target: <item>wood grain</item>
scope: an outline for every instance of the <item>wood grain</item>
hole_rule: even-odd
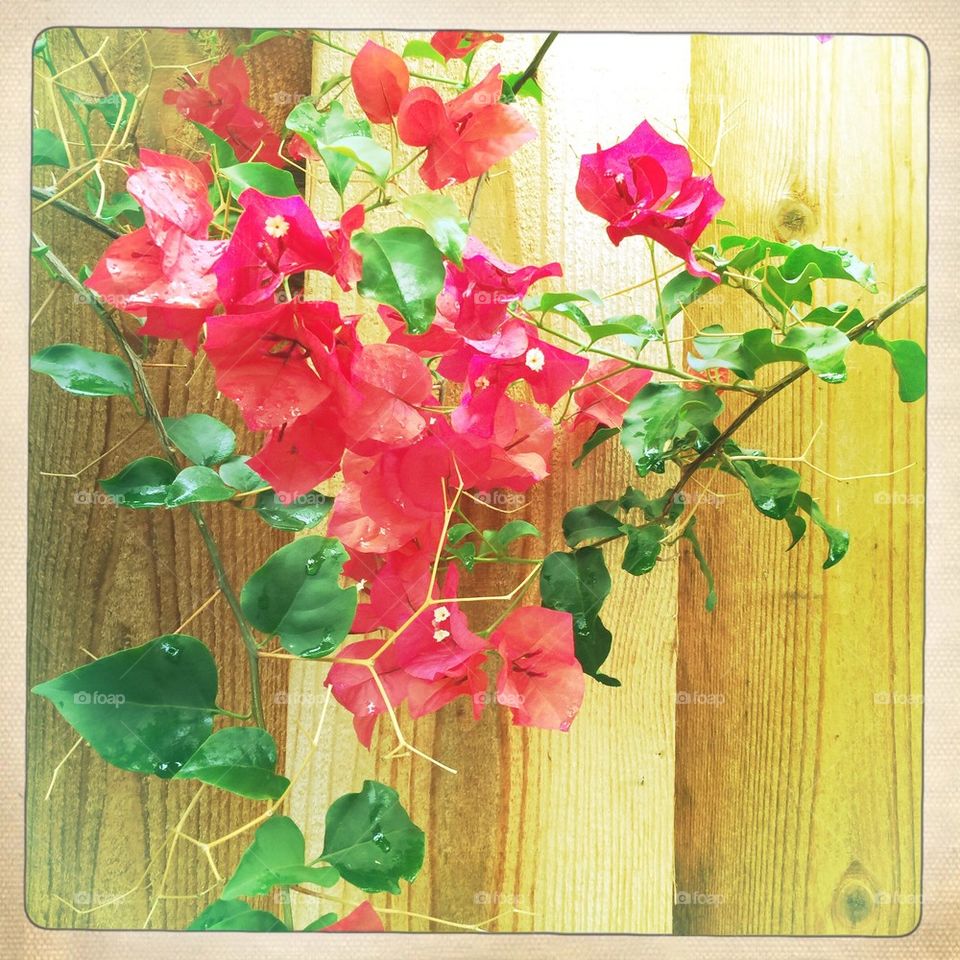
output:
[[[721,589],[720,605],[712,616],[695,600],[703,587],[692,560],[682,562],[677,689],[691,696],[677,707],[676,932],[696,934],[904,934],[919,922],[923,597],[924,405],[899,403],[890,365],[880,351],[856,346],[849,354],[849,384],[833,388],[808,377],[767,405],[742,433],[742,444],[779,456],[798,456],[822,423],[811,461],[837,477],[913,468],[888,478],[839,483],[800,465],[799,470],[829,519],[853,533],[848,557],[828,572],[819,568],[826,549],[816,530],[788,555],[786,530],[754,512],[743,496],[699,509],[699,531]],[[812,37],[694,37],[690,136],[701,148],[711,149],[719,126],[720,93],[727,111],[739,104],[736,129],[723,140],[716,177],[728,201],[723,213],[743,232],[835,243],[876,264],[882,292],[874,298],[849,285],[831,284],[827,301],[855,302],[866,316],[925,277],[926,62],[922,45],[908,38],[839,37],[822,46]],[[690,311],[690,329],[720,319],[731,328],[759,324],[756,308],[732,290],[707,307]],[[925,309],[922,299],[887,323],[885,336],[923,338]],[[719,705],[696,704],[695,693],[723,698]]]
[[[677,567],[667,562],[654,575],[638,582],[616,571],[605,615],[616,639],[608,670],[624,682],[619,690],[589,682],[583,708],[568,734],[511,727],[506,712],[490,707],[476,724],[466,703],[456,703],[415,724],[402,720],[416,745],[459,770],[454,777],[415,758],[389,762],[377,759],[396,744],[385,722],[370,754],[355,745],[349,716],[337,706],[325,732],[323,750],[293,806],[318,835],[328,801],[372,774],[394,785],[428,838],[428,858],[421,876],[400,898],[374,898],[376,902],[459,922],[480,923],[513,906],[536,914],[508,916],[490,928],[504,930],[669,932],[672,895],[673,700]],[[687,38],[561,36],[549,52],[539,77],[546,93],[543,109],[525,100],[522,106],[540,137],[497,168],[479,195],[473,232],[500,255],[514,263],[562,262],[566,273],[556,290],[592,286],[607,295],[650,275],[645,244],[611,247],[598,220],[579,208],[574,196],[579,154],[629,134],[640,116],[654,114],[685,126],[688,59]],[[568,467],[584,437],[563,434],[557,444],[558,474],[534,492],[524,514],[544,531],[546,549],[562,548],[560,521],[569,507],[622,492],[630,467],[614,446],[597,453],[577,472]],[[289,760],[292,770],[316,721],[323,674],[314,664],[292,666]],[[506,72],[525,68],[543,36],[518,35],[479,56],[472,72],[479,79],[496,57]],[[650,287],[610,301],[608,314],[652,310]],[[485,596],[508,589],[522,577],[510,568],[504,574],[472,580],[470,588]],[[315,84],[350,65],[340,55],[322,49],[317,58]],[[388,916],[392,929],[444,928],[415,918]],[[317,188],[313,206],[321,216],[332,216],[330,188]],[[472,184],[451,192],[466,211],[472,195]],[[499,608],[471,611],[479,627],[492,620]],[[363,43],[357,35],[336,34],[335,41],[355,50]],[[484,525],[497,526],[507,518],[477,508]],[[372,218],[375,230],[397,222],[388,212]],[[402,185],[410,191],[424,190],[413,169]],[[390,34],[382,41],[399,51],[406,37]],[[316,904],[298,904],[303,919],[311,919]],[[647,67],[641,78],[631,65],[642,61]],[[611,550],[610,569],[619,567],[619,554]],[[362,328],[375,336],[376,322]]]
[[[32,685],[89,661],[86,652],[99,657],[174,630],[217,590],[214,573],[193,523],[184,511],[126,511],[97,501],[97,479],[110,476],[135,457],[158,453],[154,436],[147,426],[110,453],[111,448],[134,430],[140,420],[126,401],[78,398],[65,394],[52,381],[36,376],[31,379],[28,608],[29,642],[28,682]],[[28,697],[27,913],[39,926],[135,928],[143,924],[149,908],[149,884],[156,892],[165,864],[161,846],[198,785],[165,782],[114,769],[83,745],[67,760],[48,799],[44,799],[55,768],[76,738],[48,701]],[[203,409],[219,417],[236,429],[242,449],[253,452],[255,440],[245,431],[234,404],[217,397],[210,366],[196,363],[186,350],[164,341],[151,350],[147,372],[161,412],[174,416]],[[91,310],[34,264],[32,278],[33,313],[53,294],[32,325],[32,350],[58,342],[76,342],[109,352],[113,348]],[[246,664],[237,630],[221,597],[204,610],[185,630],[209,644],[220,670],[220,704],[241,713],[250,707]],[[221,506],[204,510],[237,585],[287,538],[244,511]],[[107,238],[49,206],[36,214],[34,228],[72,270],[96,262]],[[157,72],[137,135],[143,145],[182,152],[187,133],[177,113],[161,104],[162,90],[174,82],[176,69]],[[200,803],[185,828],[201,838],[213,838],[252,818],[263,806],[224,793]],[[213,882],[199,850],[181,843],[168,877],[167,892],[185,897]],[[146,55],[135,30],[109,33],[112,50],[129,50],[114,68],[118,81],[134,88],[147,77]],[[201,60],[204,53],[186,36],[151,30],[144,35],[155,64],[184,64]],[[153,914],[152,927],[182,929],[201,909],[207,898],[163,900]],[[264,696],[270,726],[283,749],[286,710],[276,691],[285,687],[282,667],[266,677]],[[47,34],[59,68],[80,59],[66,30]],[[99,95],[95,77],[82,67],[67,74],[72,88]],[[240,837],[220,849],[222,869],[231,869],[247,842]],[[44,86],[37,85],[38,125],[55,127]],[[103,459],[77,478],[48,477],[43,472],[72,473],[104,454]],[[107,33],[81,30],[87,48],[95,51]],[[280,70],[273,77],[289,87],[292,79]],[[67,198],[84,204],[80,191]],[[260,97],[271,99],[260,80]]]

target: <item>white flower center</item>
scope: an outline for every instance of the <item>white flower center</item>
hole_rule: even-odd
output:
[[[475,383],[475,387],[480,390],[488,388],[490,385],[490,380],[484,375],[482,375],[476,379]]]
[[[525,363],[528,368],[535,372],[543,370],[545,363],[545,356],[542,350],[536,347],[528,350],[525,355]]]
[[[448,630],[442,629],[438,629],[433,634],[434,638],[437,643],[441,643],[451,635]]]
[[[282,215],[274,215],[266,219],[264,223],[265,230],[267,234],[275,238],[282,238],[288,232],[290,224]]]
[[[440,606],[435,610],[433,619],[435,624],[443,623],[450,618],[450,610],[445,606]]]

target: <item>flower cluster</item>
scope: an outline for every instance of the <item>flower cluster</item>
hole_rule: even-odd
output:
[[[577,386],[575,424],[620,426],[631,398],[650,380],[650,372],[609,359],[591,366],[586,358],[547,341],[521,304],[534,283],[563,275],[559,263],[517,266],[505,262],[472,236],[455,258],[444,256],[442,287],[427,331],[413,334],[397,309],[379,304],[386,342],[362,342],[356,316],[343,316],[336,301],[290,298],[290,281],[307,271],[322,271],[351,292],[363,275],[363,260],[350,241],[366,220],[362,204],[346,210],[337,222],[320,222],[300,196],[272,196],[251,187],[234,199],[240,208],[223,240],[210,239],[212,170],[182,158],[142,149],[139,166],[129,172],[128,189],[144,209],[145,226],[112,242],[86,283],[111,304],[145,319],[143,332],[202,348],[214,369],[218,390],[237,404],[248,427],[266,439],[248,465],[286,500],[298,497],[339,472],[344,480],[328,522],[328,535],[340,539],[349,557],[343,572],[357,582],[361,597],[349,644],[328,674],[334,696],[354,714],[358,736],[368,744],[378,715],[405,702],[414,717],[432,712],[456,697],[471,696],[476,715],[486,701],[486,659],[495,652],[502,663],[494,696],[520,724],[567,729],[583,697],[583,672],[575,655],[571,614],[532,605],[512,611],[487,638],[472,631],[458,601],[460,572],[455,560],[440,566],[451,500],[458,489],[526,491],[549,474],[555,428],[549,410]],[[350,77],[359,104],[372,124],[394,124],[400,140],[426,154],[419,174],[431,191],[478,177],[535,135],[516,107],[501,102],[500,67],[495,65],[479,83],[446,102],[431,86],[414,87],[403,59],[370,40],[354,58]],[[685,148],[663,141],[644,123],[625,143],[583,158],[577,192],[584,206],[608,220],[611,239],[644,233],[686,259],[691,273],[705,273],[693,259],[692,244],[722,202],[709,179],[694,179]],[[242,61],[231,56],[210,70],[205,88],[195,80],[166,96],[180,112],[223,137],[242,158],[281,165],[280,139],[248,104],[249,82]],[[431,42],[447,58],[463,58],[498,34],[438,33]]]

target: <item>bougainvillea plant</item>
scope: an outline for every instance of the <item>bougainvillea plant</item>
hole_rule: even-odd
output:
[[[615,639],[602,620],[612,564],[639,578],[653,570],[665,545],[685,543],[703,569],[708,610],[718,599],[686,488],[700,472],[721,471],[742,484],[757,511],[783,524],[792,550],[813,523],[826,536],[826,568],[845,557],[849,533],[830,524],[793,469],[740,442],[740,428],[766,401],[808,373],[832,386],[846,380],[846,353],[869,346],[888,352],[907,403],[925,393],[925,355],[915,342],[882,337],[879,325],[925,289],[917,286],[868,319],[844,303],[817,303],[819,280],[842,280],[876,293],[874,270],[846,249],[726,233],[711,246],[700,240],[725,203],[711,175],[698,175],[689,150],[638,116],[635,130],[610,131],[610,147],[583,145],[575,196],[613,243],[649,247],[656,314],[599,317],[600,299],[588,289],[557,293],[540,282],[564,276],[560,263],[511,265],[477,239],[447,188],[483,178],[537,135],[525,114],[543,95],[535,74],[555,35],[550,34],[527,69],[504,76],[496,64],[476,83],[468,78],[476,49],[504,40],[498,33],[440,32],[397,53],[369,40],[353,55],[351,75],[331,77],[319,96],[297,102],[278,131],[249,105],[250,82],[243,57],[230,55],[163,97],[196,128],[201,147],[178,155],[140,147],[118,196],[87,187],[88,211],[40,188],[33,192],[112,237],[93,269],[74,272],[36,235],[33,252],[55,278],[83,296],[118,347],[112,355],[70,343],[50,344],[32,357],[32,368],[75,395],[124,398],[140,409],[156,433],[158,454],[135,460],[99,483],[118,510],[186,510],[197,522],[250,662],[250,711],[240,717],[217,706],[217,667],[203,640],[175,633],[108,655],[35,686],[105,761],[141,775],[191,780],[265,803],[245,855],[222,882],[218,897],[190,926],[200,930],[287,930],[292,921],[246,902],[275,888],[327,888],[343,880],[364,892],[396,891],[422,867],[425,840],[390,787],[370,780],[329,807],[322,852],[308,861],[300,827],[279,812],[292,783],[276,771],[277,749],[261,707],[259,669],[266,657],[286,657],[322,663],[331,697],[352,714],[357,738],[368,747],[378,721],[391,724],[401,749],[443,766],[407,741],[397,717],[403,703],[414,720],[465,696],[477,716],[490,704],[508,711],[514,723],[564,732],[575,722],[587,683],[620,684],[603,670]],[[607,499],[572,508],[563,519],[564,548],[539,557],[518,556],[516,542],[541,537],[526,519],[478,527],[464,505],[504,490],[528,494],[550,473],[573,469],[603,443],[621,444],[634,467]],[[173,419],[159,410],[130,335],[131,317],[138,336],[174,339],[212,365],[220,393],[236,404],[259,447],[238,452],[235,432],[202,409]],[[297,533],[236,590],[203,517],[208,505],[250,503],[266,524]],[[683,309],[725,285],[752,299],[760,325],[743,333],[726,330],[719,318],[699,331],[680,361],[667,326]],[[302,195],[304,162],[343,196],[350,183],[367,182],[367,196],[329,221],[319,219]],[[304,297],[304,274],[325,273],[345,292],[357,292],[381,332],[365,339],[341,302]],[[469,585],[477,564],[517,564],[517,586],[500,597],[478,597]],[[322,913],[309,930],[383,929],[375,910],[365,900],[350,913]],[[36,130],[34,164],[71,168],[66,144],[50,130]],[[142,103],[125,94],[101,109],[119,138]],[[583,450],[572,464],[553,458],[558,429],[579,431]],[[476,623],[470,605],[481,600],[503,607],[494,624]],[[661,282],[654,255],[658,246],[679,259],[671,279]],[[445,72],[431,83],[409,67],[424,58]],[[396,178],[413,166],[422,189],[403,191]],[[382,212],[399,208],[403,225],[383,225]],[[51,55],[41,37],[36,56],[54,73]],[[343,98],[350,87],[361,112],[350,113]],[[335,496],[317,489],[336,478]],[[261,31],[254,44],[283,31]]]

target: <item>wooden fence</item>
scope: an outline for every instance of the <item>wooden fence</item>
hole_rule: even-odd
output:
[[[838,388],[805,381],[766,406],[743,438],[777,456],[799,456],[815,435],[809,461],[835,477],[913,468],[890,477],[842,482],[801,464],[804,480],[830,516],[853,532],[851,554],[826,573],[815,533],[787,555],[783,531],[720,483],[698,514],[699,532],[718,579],[720,605],[706,614],[699,571],[685,552],[639,581],[617,573],[607,608],[615,640],[609,670],[624,682],[618,690],[590,683],[582,711],[568,734],[514,728],[493,708],[476,724],[460,703],[404,727],[413,743],[459,770],[454,776],[415,758],[383,760],[396,741],[384,723],[369,752],[356,745],[348,715],[337,707],[327,718],[320,747],[292,796],[291,811],[315,845],[329,801],[371,775],[394,785],[429,839],[422,876],[399,897],[376,896],[379,905],[474,924],[516,905],[493,929],[707,933],[903,933],[919,918],[921,716],[923,591],[923,404],[900,405],[886,356],[859,348],[850,354],[850,383]],[[879,297],[855,295],[864,313],[924,279],[927,61],[919,42],[905,38],[726,37],[571,35],[560,37],[541,67],[544,107],[524,103],[540,137],[496,171],[479,194],[475,233],[510,261],[564,263],[563,288],[591,287],[608,296],[650,275],[642,242],[614,247],[575,199],[576,155],[624,137],[644,117],[678,130],[708,159],[723,127],[714,173],[727,201],[723,214],[742,231],[836,243],[875,263],[882,283]],[[136,426],[132,414],[63,396],[52,384],[34,382],[31,409],[31,683],[105,652],[173,630],[215,590],[194,531],[174,515],[126,515],[77,503],[75,497],[151,446],[145,430],[77,479],[42,477],[40,471],[70,473],[112,447]],[[74,738],[46,702],[30,703],[28,911],[45,926],[139,926],[167,865],[157,852],[189,792],[110,769],[85,747],[69,758],[46,801],[51,775]],[[325,666],[275,662],[264,667],[272,730],[286,730],[285,765],[296,769],[319,718]],[[525,513],[557,548],[565,509],[622,491],[631,468],[612,445],[575,472],[563,469],[534,496]],[[276,118],[311,84],[308,46],[284,39],[251,51],[256,104]],[[105,347],[87,309],[59,290],[33,323],[35,347],[67,339]],[[216,600],[190,626],[212,647],[229,685],[224,700],[244,702],[244,669],[224,607]],[[247,516],[228,514],[217,530],[239,583],[281,540]],[[171,414],[208,407],[214,394],[210,367],[152,367],[156,390]],[[48,208],[37,215],[36,229],[74,268],[99,256],[102,240]],[[727,326],[756,321],[731,292],[674,324],[677,338],[721,316]],[[241,821],[250,805],[218,800],[194,811],[196,829],[207,837]],[[168,887],[184,894],[203,887],[203,858],[182,850],[169,866]],[[142,143],[176,149],[183,130],[160,106],[145,114]],[[176,64],[199,58],[192,39],[150,36],[155,63]],[[517,71],[529,61],[541,38],[516,34],[490,54]],[[156,926],[185,926],[202,901],[164,900],[151,918]],[[653,312],[650,285],[608,299],[609,313]],[[311,65],[314,88],[346,65],[342,54],[318,45]],[[922,300],[893,320],[899,335],[923,336]],[[326,219],[338,215],[334,195],[311,178],[311,203]],[[421,919],[391,913],[390,929],[442,928]],[[33,291],[36,312],[53,289],[37,271]],[[303,897],[293,904],[299,921],[312,920],[317,904]],[[163,345],[154,361],[186,364],[185,354]],[[569,461],[576,441],[567,434],[559,440],[558,462]],[[491,593],[513,585],[507,573],[480,584]],[[238,417],[221,398],[212,411],[237,426]],[[363,38],[341,33],[334,40],[356,50]],[[92,78],[77,73],[77,86],[95,92]],[[72,40],[56,34],[66,63]],[[46,90],[40,86],[36,103],[43,121]],[[142,76],[142,58],[122,68]]]

